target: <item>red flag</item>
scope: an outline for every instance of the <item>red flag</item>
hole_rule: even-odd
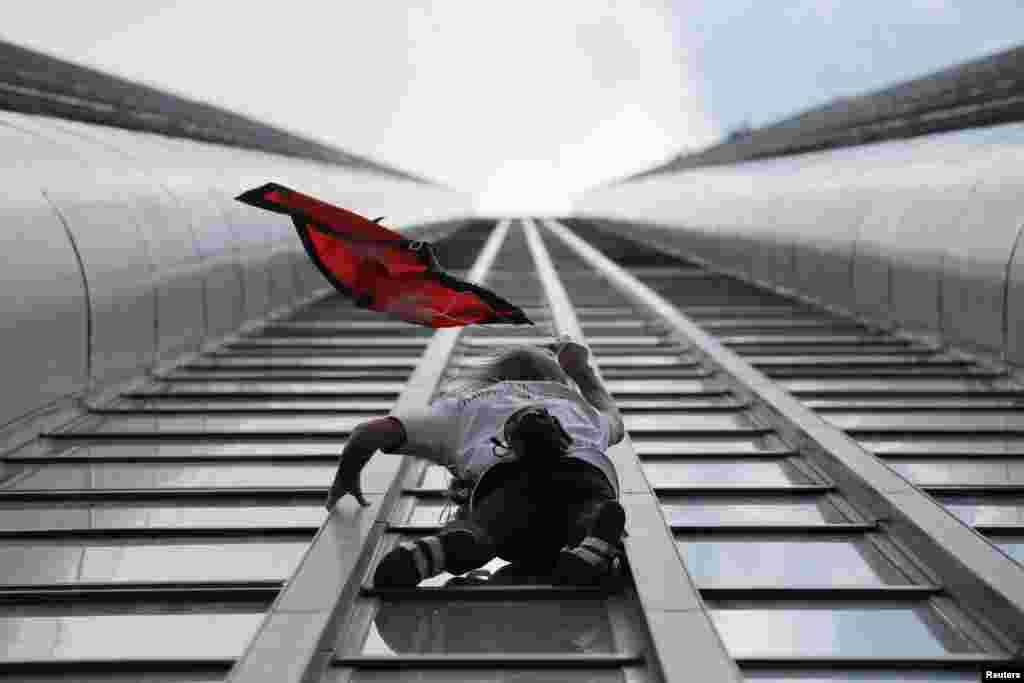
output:
[[[522,310],[487,289],[451,276],[442,270],[430,243],[411,240],[359,215],[274,183],[269,183],[240,194],[236,199],[246,204],[291,216],[306,250],[317,267],[334,286],[361,307],[390,314],[409,322],[435,328],[494,323],[532,324]]]

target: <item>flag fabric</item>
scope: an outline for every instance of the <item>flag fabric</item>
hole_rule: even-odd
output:
[[[315,265],[333,286],[359,306],[391,315],[412,323],[434,328],[452,327],[473,324],[533,324],[522,310],[489,290],[445,273],[439,264],[432,244],[408,238],[360,215],[275,183],[269,183],[238,195],[237,200],[256,207],[291,216],[303,245]]]

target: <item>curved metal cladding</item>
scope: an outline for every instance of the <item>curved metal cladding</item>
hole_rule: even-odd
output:
[[[6,268],[2,276],[3,352],[0,365],[6,388],[0,395],[0,426],[62,399],[132,377],[159,361],[196,348],[276,309],[290,305],[327,284],[310,263],[289,219],[232,200],[242,191],[271,180],[291,185],[366,215],[385,215],[387,226],[417,226],[405,232],[435,238],[454,224],[438,222],[469,214],[465,198],[449,190],[360,170],[211,144],[46,117],[0,112],[0,173],[4,187],[0,207]]]
[[[872,319],[895,323],[922,332],[939,334],[952,343],[1002,355],[1011,363],[1024,366],[1024,247],[1020,245],[1024,216],[1024,127],[1014,125],[996,134],[978,135],[971,131],[650,177],[596,190],[583,196],[576,208],[578,216],[643,222],[629,231],[690,253],[760,281],[795,290],[824,302],[846,308]]]

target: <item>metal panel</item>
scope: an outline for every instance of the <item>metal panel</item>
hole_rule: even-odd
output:
[[[0,167],[5,200],[0,206],[0,246],[6,258],[0,287],[8,294],[0,299],[0,317],[4,322],[1,335],[4,353],[0,355],[0,374],[4,379],[4,391],[0,393],[0,424],[5,424],[41,406],[84,389],[88,380],[88,298],[74,247],[60,218],[41,191],[42,185],[54,165],[41,158],[40,163]],[[25,133],[0,124],[0,147],[4,159],[31,159],[37,155],[42,143]]]
[[[129,376],[152,363],[156,346],[156,305],[151,248],[139,228],[141,220],[134,196],[126,190],[132,183],[123,169],[109,163],[84,141],[67,136],[59,141],[46,132],[46,121],[36,118],[2,113],[0,119],[20,127],[29,126],[39,142],[32,154],[33,164],[46,166],[43,184],[47,195],[65,219],[79,251],[88,283],[91,313],[91,378],[97,382]]]
[[[205,337],[204,304],[204,286],[195,238],[190,215],[153,169],[153,159],[143,159],[132,152],[142,148],[136,140],[114,137],[119,131],[68,121],[46,121],[48,133],[66,140],[88,140],[90,152],[112,167],[123,168],[124,178],[123,192],[130,196],[139,216],[139,228],[149,247],[154,266],[153,283],[157,296],[156,311],[157,353],[162,356],[196,348]]]
[[[1008,268],[1019,279],[1019,256],[1013,247],[1024,218],[1024,200],[1020,199],[1022,146],[995,138],[935,136],[915,139],[659,176],[594,190],[578,204],[581,215],[651,221],[656,224],[644,237],[777,285],[790,286],[823,302],[857,310],[873,318],[889,320],[926,332],[942,333],[952,342],[1004,353],[1016,363],[1024,362],[1023,324],[1006,293],[1019,300],[1019,286],[1007,286]]]

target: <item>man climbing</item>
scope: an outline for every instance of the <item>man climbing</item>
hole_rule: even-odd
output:
[[[360,487],[360,471],[377,450],[423,458],[448,468],[469,494],[459,515],[435,535],[400,544],[381,559],[373,577],[377,587],[407,587],[443,572],[461,574],[485,565],[496,556],[550,574],[555,584],[598,585],[618,567],[626,515],[618,501],[618,483],[615,470],[605,451],[624,437],[623,420],[613,400],[589,364],[589,348],[563,338],[549,347],[515,346],[502,351],[458,380],[459,388],[423,408],[363,423],[354,430],[344,450],[326,503],[329,511],[344,494],[351,493],[361,505],[367,505]]]

